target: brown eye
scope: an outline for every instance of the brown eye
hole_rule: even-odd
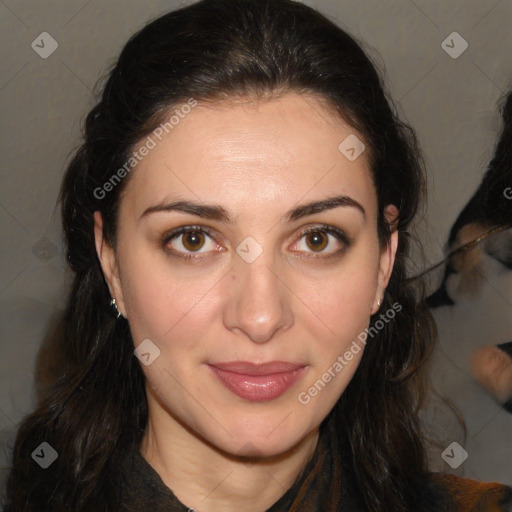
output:
[[[182,241],[183,245],[187,250],[191,251],[195,251],[201,248],[204,243],[205,238],[203,233],[196,231],[190,231],[182,235]]]
[[[326,233],[321,231],[312,231],[307,234],[305,238],[308,247],[315,251],[321,251],[327,246],[328,242],[328,237]]]
[[[182,226],[163,236],[161,244],[166,253],[175,256],[181,257],[187,259],[203,259],[207,257],[207,253],[220,253],[223,248],[216,243],[211,230],[208,227],[195,226]]]
[[[332,257],[341,256],[351,246],[352,240],[347,236],[345,232],[334,226],[326,225],[322,225],[312,228],[308,228],[300,233],[299,240],[294,246],[294,250],[303,253],[308,257],[313,258],[321,258],[326,259]]]

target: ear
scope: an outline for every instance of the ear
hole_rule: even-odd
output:
[[[102,216],[100,211],[94,211],[94,219],[95,223],[94,228],[96,250],[104,276],[108,286],[111,297],[116,299],[116,304],[120,313],[126,318],[126,310],[122,290],[117,260],[115,251],[105,240],[103,236],[103,223]]]
[[[371,311],[371,315],[375,314],[380,308],[378,301],[383,299],[384,293],[390,279],[394,264],[398,243],[398,231],[396,227],[396,221],[398,214],[398,209],[393,205],[388,205],[385,209],[384,213],[392,231],[389,242],[382,250],[380,256],[377,291]]]

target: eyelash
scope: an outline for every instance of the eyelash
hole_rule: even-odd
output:
[[[340,255],[346,251],[352,244],[352,240],[341,229],[325,224],[320,225],[308,228],[302,231],[299,236],[299,240],[311,232],[318,232],[334,236],[339,242],[343,244],[342,248],[325,256],[317,255],[306,257],[311,258],[320,258],[326,260]],[[180,253],[177,251],[168,249],[167,244],[174,239],[184,234],[191,232],[199,232],[208,235],[213,241],[212,231],[210,228],[196,225],[178,227],[165,235],[162,241],[163,248],[169,253],[188,260],[193,259],[201,259],[205,257],[192,253]]]

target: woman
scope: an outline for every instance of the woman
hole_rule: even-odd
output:
[[[87,117],[85,141],[70,164],[62,186],[62,207],[69,262],[76,275],[64,322],[65,371],[18,430],[7,494],[7,511],[222,510],[318,511],[505,510],[512,496],[510,488],[429,473],[417,412],[423,388],[420,370],[433,345],[436,330],[419,292],[404,285],[410,226],[425,184],[414,133],[393,115],[373,65],[353,39],[314,10],[289,0],[205,0],[158,18],[129,40],[109,77],[100,100]]]

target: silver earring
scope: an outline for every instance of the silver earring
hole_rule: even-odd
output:
[[[121,312],[119,310],[117,306],[116,300],[115,298],[111,298],[110,302],[110,306],[113,313],[116,319],[117,319],[121,316]]]
[[[382,299],[378,299],[377,303],[379,307],[380,307],[382,303]]]

